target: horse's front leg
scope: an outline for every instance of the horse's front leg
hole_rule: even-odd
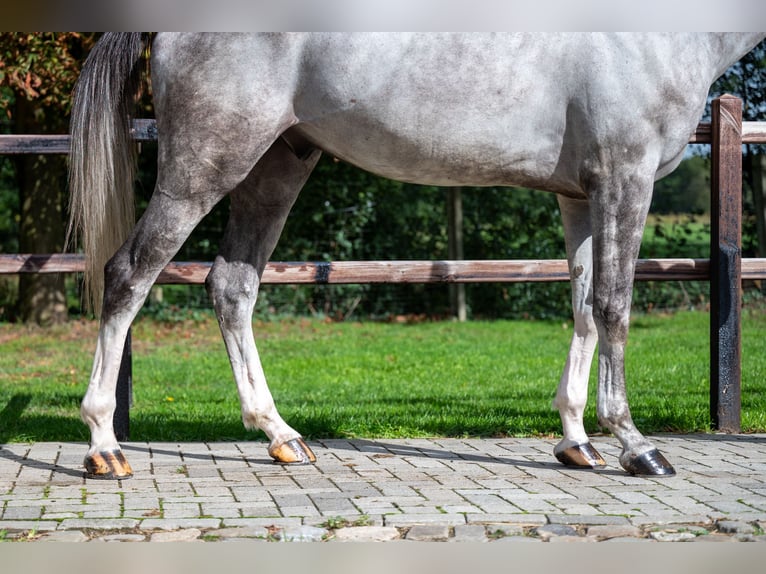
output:
[[[289,211],[319,157],[318,150],[303,158],[298,157],[280,140],[276,141],[245,180],[231,195],[231,211],[221,248],[206,282],[208,291],[214,305],[239,393],[243,423],[248,428],[261,429],[270,440],[268,454],[278,462],[304,464],[314,462],[316,457],[298,432],[289,426],[279,414],[268,386],[255,344],[252,326],[252,316],[259,288],[261,275],[278,239]]]
[[[597,340],[597,332],[592,315],[592,246],[589,207],[587,201],[560,197],[559,202],[563,220],[572,292],[572,302],[574,322],[574,330],[566,362],[553,405],[559,411],[562,423],[563,437],[554,449],[554,454],[559,461],[568,466],[595,468],[606,466],[604,460],[590,442],[583,425],[583,414],[586,407],[589,375]]]
[[[598,332],[598,400],[597,411],[600,424],[610,430],[621,442],[623,449],[619,459],[621,464],[629,473],[639,475],[673,475],[676,471],[653,444],[642,435],[633,422],[627,399],[624,355],[628,334],[635,267],[652,192],[653,178],[614,168],[602,171],[611,175],[597,180],[589,190],[592,220],[594,276],[593,295],[593,316]]]
[[[241,407],[242,421],[247,429],[261,429],[270,440],[269,455],[278,462],[291,464],[295,463],[302,464],[311,463],[316,460],[314,454],[298,432],[287,424],[277,410],[264,373],[254,339],[252,327],[252,314],[258,289],[259,274],[255,266],[240,262],[222,253],[217,257],[207,283],[212,298],[238,390]]]

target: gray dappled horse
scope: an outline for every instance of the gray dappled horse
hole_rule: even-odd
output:
[[[711,82],[762,39],[762,34],[156,34],[106,34],[92,50],[78,83],[72,116],[71,184],[73,229],[80,232],[89,263],[88,281],[101,321],[92,375],[80,410],[92,433],[84,465],[91,476],[119,479],[133,474],[112,431],[116,381],[126,332],[158,275],[203,217],[227,194],[231,198],[230,218],[218,255],[206,283],[215,308],[238,388],[244,425],[263,430],[270,440],[268,453],[280,463],[312,463],[316,458],[297,431],[286,424],[275,408],[254,343],[251,317],[262,273],[298,193],[323,151],[384,177],[430,185],[525,186],[557,193],[563,218],[574,309],[574,335],[555,401],[563,422],[563,438],[553,452],[564,465],[603,467],[604,461],[591,445],[583,427],[589,369],[598,342],[598,419],[624,446],[619,462],[630,474],[671,475],[676,471],[633,424],[626,396],[624,361],[635,262],[655,180],[675,169],[699,120]],[[153,95],[159,136],[159,164],[156,188],[143,218],[133,227],[133,167],[128,120],[141,55],[150,40]]]

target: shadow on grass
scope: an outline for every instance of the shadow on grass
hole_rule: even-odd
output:
[[[12,396],[6,405],[0,413],[0,457],[26,467],[49,471],[76,477],[82,477],[84,472],[62,467],[56,464],[35,460],[25,455],[23,456],[2,447],[9,439],[18,437],[19,427],[27,422],[27,418],[36,419],[32,423],[32,428],[46,428],[46,418],[48,425],[53,424],[55,428],[61,428],[60,419],[67,420],[63,417],[23,417],[24,412],[32,401],[32,395],[20,393]]]
[[[11,442],[66,441],[82,441],[87,440],[87,428],[78,416],[79,411],[74,410],[72,415],[58,414],[52,413],[26,412],[36,395],[25,393],[19,393],[12,396],[0,412],[0,444]],[[63,407],[66,411],[73,405],[79,404],[80,397],[66,394],[56,394],[44,398],[47,407]]]
[[[14,430],[26,409],[33,398],[31,394],[14,394],[0,413],[0,444],[5,443],[15,435]]]

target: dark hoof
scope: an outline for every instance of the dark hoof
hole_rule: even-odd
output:
[[[630,458],[623,466],[631,475],[648,476],[672,476],[676,474],[675,469],[657,449],[653,449],[644,453],[639,456]]]
[[[315,455],[302,438],[295,438],[278,445],[271,445],[268,450],[269,455],[277,462],[283,464],[310,464],[316,461]]]
[[[84,464],[87,478],[91,478],[111,480],[125,479],[133,476],[133,472],[129,464],[121,450],[104,451],[91,455],[85,457]]]
[[[555,454],[557,460],[566,466],[582,468],[600,468],[606,466],[604,459],[590,443],[586,443],[581,445],[573,446]]]

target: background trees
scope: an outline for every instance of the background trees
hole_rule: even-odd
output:
[[[14,133],[67,133],[70,95],[85,55],[95,39],[93,34],[65,33],[0,33],[0,108],[4,121],[4,129]],[[15,229],[18,238],[17,249],[24,253],[54,253],[63,250],[66,177],[66,162],[61,155],[23,155],[6,161],[2,175],[5,189],[0,194],[0,199],[9,202],[1,207],[3,212],[16,211],[15,217],[2,216],[0,223],[6,236],[0,243],[4,249],[12,245],[7,233]],[[64,277],[59,275],[22,275],[18,285],[18,302],[15,310],[23,320],[46,324],[62,322],[67,318],[67,310]],[[18,194],[13,198],[8,188],[14,184]]]

